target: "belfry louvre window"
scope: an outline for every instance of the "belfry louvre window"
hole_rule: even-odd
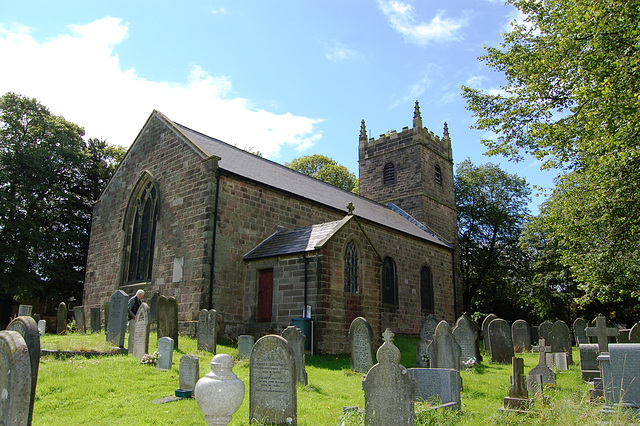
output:
[[[347,244],[344,256],[344,264],[345,292],[354,293],[359,293],[358,272],[358,255],[357,248],[353,241],[349,241]]]
[[[388,184],[392,184],[396,182],[395,169],[393,163],[388,163],[384,165],[383,174],[383,182],[385,185]]]
[[[435,181],[437,184],[442,185],[442,176],[441,169],[438,163],[435,166]]]
[[[124,276],[124,281],[130,283],[150,280],[152,273],[158,203],[158,192],[153,183],[147,176],[143,176],[136,187],[135,196],[130,201],[126,225],[129,231],[128,262]]]

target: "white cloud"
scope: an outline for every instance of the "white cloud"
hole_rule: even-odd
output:
[[[444,11],[438,11],[435,17],[429,23],[417,22],[413,7],[400,0],[378,0],[378,5],[380,9],[386,17],[393,29],[404,37],[405,41],[421,45],[425,45],[429,42],[443,40],[455,40],[460,38],[458,31],[467,24],[467,18],[452,19],[443,17]]]
[[[358,58],[358,53],[354,50],[343,44],[338,42],[334,42],[333,44],[325,44],[325,55],[330,61],[337,62],[345,60],[354,60]]]
[[[107,17],[85,25],[71,25],[69,34],[62,34],[41,43],[33,39],[30,28],[14,25],[8,28],[0,25],[0,56],[12,65],[0,67],[0,95],[10,91],[35,98],[57,115],[86,128],[87,137],[105,138],[109,143],[125,146],[130,145],[153,109],[157,109],[175,121],[209,135],[241,147],[252,146],[269,158],[277,158],[280,150],[286,144],[298,150],[310,147],[321,138],[321,133],[313,128],[320,120],[290,114],[276,114],[252,107],[250,100],[231,96],[232,82],[227,76],[213,76],[198,66],[194,66],[184,82],[150,81],[137,74],[136,69],[123,69],[114,48],[126,39],[129,27],[119,19]]]

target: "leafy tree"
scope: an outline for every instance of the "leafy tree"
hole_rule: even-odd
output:
[[[631,1],[603,0],[507,0],[526,15],[525,21],[514,25],[499,48],[490,47],[481,60],[494,69],[504,73],[506,82],[500,94],[489,93],[463,86],[463,94],[476,117],[476,128],[496,132],[498,139],[483,141],[491,154],[502,154],[515,161],[522,159],[525,152],[543,160],[543,167],[556,167],[562,170],[552,197],[554,208],[542,213],[558,220],[550,229],[559,238],[561,261],[580,285],[582,303],[592,303],[598,300],[610,303],[618,302],[621,310],[628,310],[640,297],[637,277],[640,270],[640,214],[640,151],[637,144],[640,134],[640,41],[640,3]]]
[[[520,291],[527,281],[525,258],[518,244],[522,226],[527,219],[529,214],[527,205],[530,199],[531,190],[524,179],[507,173],[492,163],[476,166],[468,159],[457,165],[455,182],[456,204],[458,211],[461,272],[465,310],[484,314],[492,312],[504,318],[523,317],[520,299]]]
[[[0,98],[0,289],[1,323],[8,319],[10,302],[15,298],[26,298],[59,301],[72,298],[81,299],[91,217],[92,204],[105,181],[110,176],[122,149],[113,148],[98,140],[90,140],[88,146],[82,139],[85,130],[61,117],[53,115],[36,100],[12,93],[8,93]]]
[[[347,168],[339,164],[334,160],[323,155],[314,154],[316,155],[305,156],[294,159],[289,163],[285,163],[285,166],[301,173],[315,178],[347,191],[358,193],[358,180],[353,173],[349,172]]]

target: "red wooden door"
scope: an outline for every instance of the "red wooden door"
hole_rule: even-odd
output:
[[[273,269],[268,269],[264,270],[258,270],[258,289],[257,322],[270,322],[272,317],[272,306],[273,284]]]

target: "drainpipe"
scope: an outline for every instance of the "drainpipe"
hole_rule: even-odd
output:
[[[452,250],[452,272],[453,290],[454,312],[454,323],[458,316],[457,305],[456,286],[455,273],[456,269],[455,260],[455,250],[456,249]]]
[[[211,257],[210,281],[209,286],[209,301],[208,306],[209,310],[213,309],[213,292],[214,276],[215,260],[216,244],[216,240],[218,216],[219,192],[220,188],[221,170],[217,164],[219,157],[214,159],[214,163],[216,168],[216,188],[214,209],[213,226],[213,233],[211,249],[212,250]]]
[[[303,252],[304,266],[304,297],[303,314],[303,318],[307,319],[307,308],[308,302],[307,303],[308,282],[308,266],[309,260],[306,255],[306,252]]]

